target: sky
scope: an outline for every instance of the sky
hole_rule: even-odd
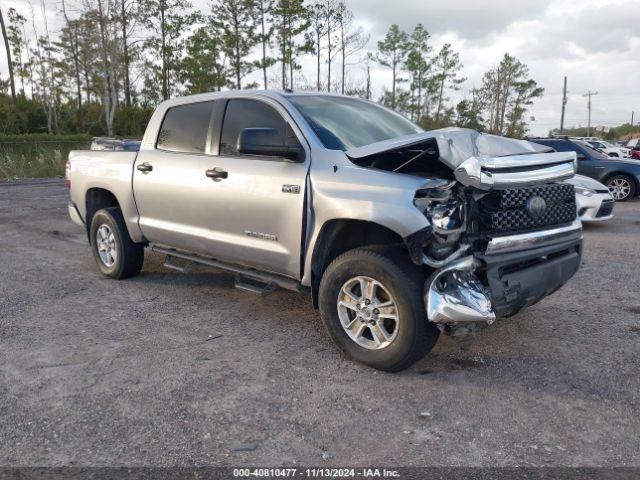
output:
[[[383,38],[390,24],[396,23],[409,33],[420,22],[432,35],[431,43],[436,51],[445,43],[450,43],[460,54],[466,80],[460,91],[450,95],[454,100],[463,99],[470,89],[480,85],[483,73],[498,63],[506,51],[529,66],[531,77],[545,89],[544,97],[536,100],[528,114],[530,132],[535,135],[546,135],[551,128],[559,127],[562,97],[563,77],[568,76],[568,98],[565,126],[587,126],[587,99],[582,95],[588,91],[598,91],[592,102],[592,125],[614,126],[631,120],[631,112],[635,110],[635,124],[640,122],[640,0],[345,0],[354,14],[356,21],[370,36],[368,50],[375,51],[377,41]],[[372,86],[375,96],[391,84],[391,71],[377,65],[372,71]],[[62,21],[55,12],[58,0],[44,0],[50,29],[54,34]],[[9,0],[2,3],[4,11],[13,6],[26,14],[29,10],[29,0]],[[302,64],[311,81],[315,73],[313,60],[310,56]],[[363,67],[351,66],[350,76],[364,78]],[[6,59],[3,48],[0,53],[0,74],[6,75]],[[192,0],[193,6],[207,11],[209,0]],[[39,17],[40,0],[31,0]],[[36,27],[44,28],[41,17]],[[339,71],[337,62],[333,71]]]

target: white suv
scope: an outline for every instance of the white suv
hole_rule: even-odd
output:
[[[631,157],[630,149],[623,147],[619,147],[611,144],[603,140],[584,140],[591,146],[600,150],[607,155],[611,157]]]

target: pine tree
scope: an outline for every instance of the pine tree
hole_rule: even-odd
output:
[[[529,71],[527,66],[506,52],[499,65],[485,73],[480,93],[484,96],[489,118],[489,131],[494,134],[518,137],[523,135],[526,130],[526,123],[524,116],[528,106],[532,104],[533,99],[540,97],[544,93],[544,89],[538,86],[536,82],[529,77]]]
[[[279,0],[275,8],[273,14],[275,21],[275,28],[280,56],[282,79],[282,89],[294,88],[294,71],[299,68],[298,57],[305,53],[313,52],[313,47],[312,40],[306,34],[309,28],[309,21],[307,16],[307,12],[303,4],[303,0]]]
[[[390,108],[395,109],[397,104],[396,100],[397,86],[399,78],[399,70],[405,60],[407,54],[409,39],[407,34],[399,29],[398,25],[392,24],[383,40],[378,42],[378,50],[376,58],[377,62],[384,66],[392,69],[392,89],[390,93],[389,104]]]
[[[408,52],[404,66],[411,76],[411,81],[410,85],[411,93],[411,118],[419,122],[423,113],[423,94],[428,82],[428,73],[430,69],[430,64],[429,55],[432,50],[429,44],[429,40],[430,36],[427,30],[420,24],[418,24],[411,35],[408,48]]]
[[[436,112],[435,119],[437,123],[440,119],[440,115],[443,109],[444,103],[448,100],[445,95],[446,91],[445,88],[453,90],[459,90],[459,85],[467,79],[459,76],[460,71],[463,66],[459,58],[459,54],[453,50],[451,44],[448,43],[443,46],[434,60],[433,64],[434,74],[436,80],[439,86]]]
[[[274,32],[274,27],[270,21],[273,13],[274,5],[275,7],[274,0],[257,0],[258,19],[260,31],[260,36],[259,40],[261,45],[261,60],[257,62],[257,66],[263,71],[263,79],[264,89],[268,89],[268,68],[275,63],[275,59],[268,55],[267,52],[272,43],[271,38]]]
[[[181,80],[185,85],[187,94],[203,93],[211,91],[219,91],[228,83],[227,60],[223,52],[221,33],[210,26],[198,28],[187,40],[185,56],[181,63]]]
[[[154,63],[147,63],[147,70],[158,74],[161,82],[161,97],[164,101],[171,96],[173,78],[178,76],[177,66],[178,67],[183,46],[182,34],[186,28],[193,24],[197,17],[192,13],[188,13],[192,5],[186,0],[144,0],[143,9],[145,13],[145,25],[152,34],[144,41],[147,52],[151,54]],[[156,61],[160,64],[156,69]]]
[[[256,31],[258,23],[258,8],[255,0],[219,0],[212,5],[211,23],[221,31],[222,48],[228,59],[235,81],[233,86],[237,89],[242,89],[242,79],[253,70],[256,64],[248,60],[248,56],[261,39]]]

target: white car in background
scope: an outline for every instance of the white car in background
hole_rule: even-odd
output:
[[[576,194],[576,204],[578,215],[582,222],[596,222],[608,220],[612,218],[615,201],[608,188],[599,182],[591,178],[580,175],[576,175],[566,181],[574,186]]]
[[[623,147],[619,147],[612,144],[603,140],[584,140],[586,143],[595,148],[602,151],[602,152],[611,157],[615,157],[624,158],[631,156],[631,150],[627,148]]]

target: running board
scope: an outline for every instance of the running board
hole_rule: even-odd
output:
[[[150,247],[152,251],[166,255],[165,260],[165,266],[182,272],[189,271],[189,265],[183,268],[176,265],[171,261],[174,259],[180,259],[199,264],[231,272],[236,274],[236,286],[238,286],[237,277],[243,277],[264,284],[268,286],[263,288],[254,286],[241,281],[239,288],[263,295],[262,293],[270,285],[299,292],[307,292],[308,288],[301,285],[298,281],[282,276],[255,270],[236,265],[227,264],[214,259],[186,253],[178,251],[174,249],[166,248],[151,244]],[[247,286],[251,288],[242,288]]]
[[[252,279],[244,278],[241,274],[236,274],[235,281],[235,287],[238,289],[253,293],[264,297],[275,291],[278,287],[278,285],[272,282],[260,285],[258,285],[250,281]]]
[[[186,274],[193,272],[193,266],[191,261],[188,261],[184,266],[180,266],[176,264],[172,261],[175,257],[171,255],[167,254],[164,261],[163,266],[170,269]]]

